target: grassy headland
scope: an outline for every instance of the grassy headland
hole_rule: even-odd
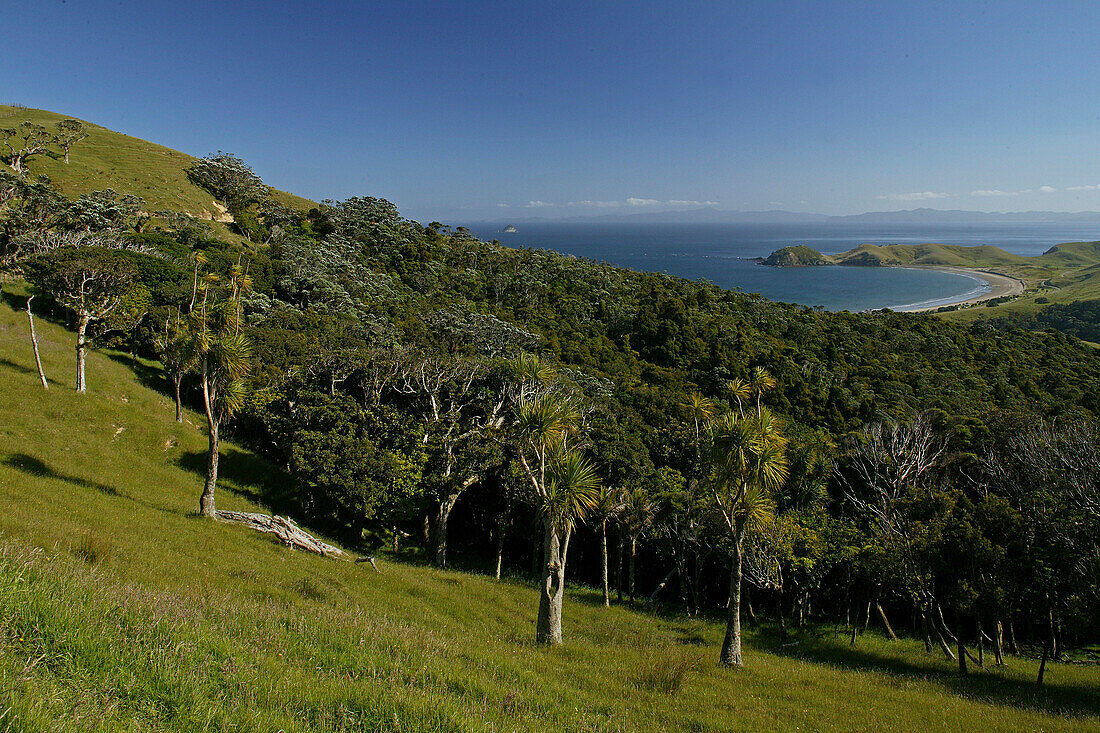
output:
[[[73,147],[69,165],[57,151],[31,158],[27,165],[30,179],[45,174],[58,191],[70,197],[107,189],[142,197],[149,210],[166,210],[182,212],[200,218],[217,217],[220,213],[211,195],[188,179],[185,171],[196,159],[191,155],[80,120],[89,136]],[[15,128],[28,121],[53,131],[60,120],[75,118],[45,110],[0,105],[0,127]],[[285,205],[300,209],[306,209],[315,205],[311,200],[273,189],[272,197]]]
[[[90,354],[88,395],[71,391],[72,334],[39,318],[38,329],[50,391],[39,386],[18,286],[7,282],[0,308],[0,605],[0,730],[317,731],[388,730],[969,730],[1088,730],[1100,725],[1100,672],[1092,667],[1050,663],[1046,688],[1034,686],[1035,662],[1011,657],[1007,667],[978,670],[967,678],[912,639],[893,643],[868,632],[853,645],[822,627],[783,642],[768,626],[750,630],[744,671],[723,670],[714,663],[724,626],[717,621],[601,607],[597,591],[577,587],[569,590],[565,648],[539,648],[532,642],[537,593],[521,577],[500,582],[472,574],[431,570],[397,557],[380,560],[379,570],[288,550],[245,528],[195,518],[205,441],[197,414],[177,425],[156,364],[111,353]],[[263,511],[287,480],[277,468],[244,449],[225,443],[220,508]]]
[[[1041,255],[1030,257],[1012,254],[992,245],[968,246],[935,244],[905,245],[901,244],[883,245],[865,244],[835,255],[825,255],[802,245],[781,248],[762,261],[767,266],[815,266],[838,265],[847,266],[957,268],[1006,276],[1020,281],[1024,286],[1024,294],[1007,302],[988,303],[984,308],[960,308],[940,312],[946,317],[957,320],[973,320],[1015,313],[1035,313],[1044,305],[1054,303],[1066,304],[1100,298],[1100,279],[1095,277],[1100,271],[1100,242],[1074,242],[1056,245]]]

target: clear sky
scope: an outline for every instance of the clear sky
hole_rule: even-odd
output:
[[[9,16],[0,53],[0,101],[50,109],[199,155],[222,149],[241,155],[269,184],[317,199],[367,195],[386,197],[421,220],[581,215],[680,208],[707,201],[723,209],[769,209],[842,213],[919,207],[989,210],[1100,210],[1100,2],[1003,1],[997,2],[529,2],[251,2],[34,0],[18,24]]]

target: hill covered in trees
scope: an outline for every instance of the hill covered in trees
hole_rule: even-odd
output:
[[[411,552],[437,565],[533,576],[538,584],[535,640],[553,645],[571,640],[564,588],[577,580],[603,587],[598,606],[620,593],[631,606],[647,597],[685,620],[721,612],[728,626],[711,660],[742,666],[742,618],[772,622],[781,638],[830,626],[854,637],[873,621],[959,666],[999,664],[1014,654],[1035,659],[1040,681],[1049,665],[1085,655],[1100,635],[1100,600],[1097,596],[1100,354],[1071,336],[905,314],[826,313],[664,275],[639,273],[545,251],[509,248],[439,224],[408,221],[386,200],[363,196],[301,209],[283,205],[242,160],[221,154],[191,160],[182,174],[233,214],[234,237],[223,238],[193,217],[152,217],[123,191],[65,196],[50,183],[13,170],[1,180],[0,245],[12,306],[73,325],[75,384],[91,401],[108,383],[86,352],[109,347],[159,362],[138,371],[173,400],[179,421],[198,409],[206,439],[185,461],[196,474],[193,502],[203,515],[221,516],[224,479],[237,473],[221,441],[230,438],[265,458],[249,464],[256,477],[277,472],[277,489],[256,497],[268,507],[364,552]],[[78,477],[64,457],[52,462],[29,450],[31,473]],[[35,396],[37,405],[78,398],[56,386]],[[112,482],[79,478],[111,496]],[[60,407],[47,420],[69,424]],[[32,366],[19,378],[34,385]]]

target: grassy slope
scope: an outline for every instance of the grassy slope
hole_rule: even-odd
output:
[[[784,647],[764,632],[750,632],[744,671],[721,670],[714,663],[723,628],[718,623],[600,608],[594,592],[574,588],[566,600],[566,648],[549,650],[532,645],[536,595],[529,585],[383,560],[379,570],[290,551],[249,530],[195,518],[204,440],[197,414],[177,426],[168,397],[144,385],[158,381],[152,364],[133,372],[125,359],[93,352],[88,363],[90,394],[80,398],[71,389],[72,336],[61,327],[38,320],[50,391],[39,388],[15,285],[6,283],[7,302],[0,302],[0,569],[0,730],[452,730],[886,730],[971,729],[1083,730],[1100,724],[1100,670],[1053,664],[1046,690],[1033,688],[1034,664],[1022,660],[960,680],[950,666],[909,640],[892,645],[869,633],[853,648],[827,634]],[[283,480],[278,471],[243,450],[227,445],[219,506],[246,510]]]
[[[184,172],[194,159],[190,155],[114,131],[82,120],[89,137],[73,146],[69,165],[65,164],[62,155],[43,155],[32,158],[28,164],[30,175],[46,174],[61,192],[71,197],[107,188],[143,197],[149,209],[164,209],[184,212],[204,218],[216,212],[211,195],[188,180]],[[67,116],[48,111],[0,105],[0,126],[14,128],[24,121],[30,121],[54,131],[57,122]],[[298,208],[307,208],[314,205],[310,200],[276,190],[272,195],[284,204]]]

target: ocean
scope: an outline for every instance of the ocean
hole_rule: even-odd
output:
[[[973,246],[987,243],[1024,256],[1038,255],[1060,242],[1100,240],[1100,227],[1095,225],[1063,224],[898,225],[830,223],[812,224],[659,224],[515,222],[517,233],[503,233],[504,222],[466,224],[477,237],[512,247],[544,248],[646,272],[661,272],[693,279],[705,279],[725,288],[760,294],[772,300],[836,310],[862,310],[887,307],[901,309],[918,305],[943,305],[968,299],[987,290],[985,284],[965,275],[928,270],[895,268],[824,267],[820,268],[775,268],[758,265],[747,258],[764,257],[782,246],[801,244],[831,255],[864,244],[904,244],[935,243]]]

